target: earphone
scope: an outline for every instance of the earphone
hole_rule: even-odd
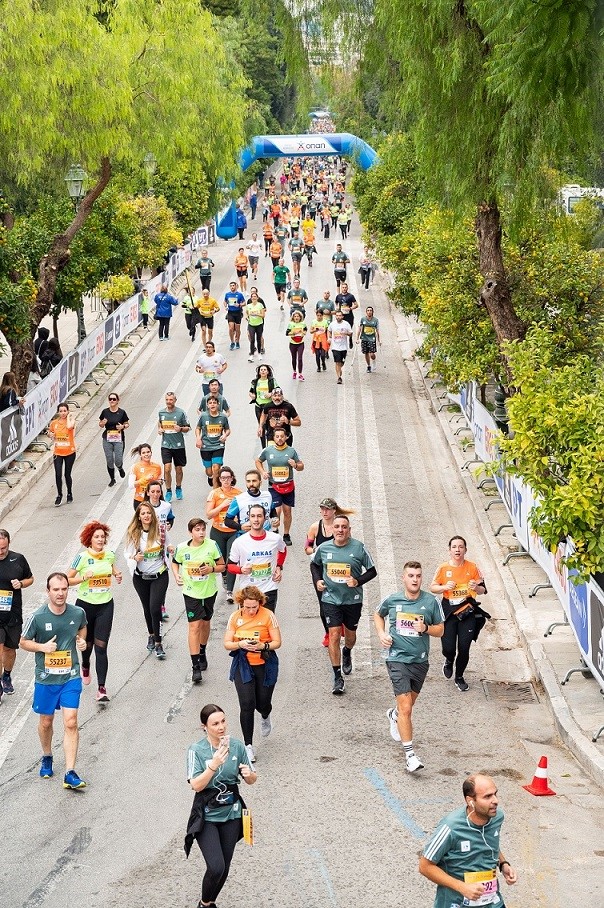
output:
[[[474,808],[474,802],[472,801],[470,801],[470,805],[473,810]]]

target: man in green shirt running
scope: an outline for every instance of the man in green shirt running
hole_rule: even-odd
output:
[[[195,429],[196,445],[200,450],[202,461],[208,480],[208,484],[216,489],[219,485],[218,476],[223,463],[225,444],[230,432],[229,420],[225,414],[220,412],[220,403],[218,398],[210,396],[207,401],[207,412],[202,412]]]
[[[286,287],[290,279],[290,269],[285,265],[283,256],[281,257],[278,263],[273,269],[273,277],[275,290],[277,298],[280,304],[280,308],[283,309],[283,304],[285,296]]]
[[[178,545],[174,553],[171,567],[177,585],[182,588],[188,624],[188,638],[192,667],[192,682],[198,683],[202,682],[202,672],[207,670],[206,646],[209,638],[211,621],[218,589],[216,575],[225,571],[225,561],[215,541],[206,537],[206,523],[202,518],[196,517],[188,521],[188,529],[192,539]]]
[[[509,886],[518,882],[516,873],[501,851],[501,831],[504,815],[498,805],[497,788],[493,779],[481,773],[475,773],[464,779],[462,787],[465,805],[443,818],[425,846],[419,864],[419,873],[438,886],[433,908],[456,908],[460,906],[491,906],[495,908],[505,908],[497,877],[497,868]]]
[[[318,546],[311,561],[310,570],[316,590],[320,593],[323,611],[329,630],[329,655],[334,674],[333,695],[343,695],[345,688],[342,673],[349,676],[352,671],[351,651],[356,642],[356,630],[360,620],[363,601],[363,585],[376,577],[377,572],[371,557],[361,542],[351,537],[350,522],[346,515],[338,515],[333,524],[333,539],[325,542]],[[340,651],[341,625],[345,632],[344,648]]]
[[[35,654],[35,677],[33,710],[40,715],[38,731],[43,754],[39,773],[42,778],[53,777],[52,738],[55,711],[61,708],[64,728],[64,745],[66,772],[63,783],[63,788],[76,789],[83,788],[86,784],[75,771],[79,740],[78,719],[79,702],[82,689],[78,653],[86,648],[87,620],[83,609],[67,602],[69,583],[65,573],[55,572],[48,577],[47,584],[48,603],[36,610],[29,618],[24,627],[20,642],[21,649]]]
[[[165,408],[159,411],[158,418],[158,432],[161,436],[161,454],[164,467],[164,477],[166,489],[165,498],[169,503],[172,499],[172,462],[175,466],[176,482],[176,499],[183,500],[182,486],[183,468],[187,464],[184,434],[190,430],[190,425],[184,411],[176,406],[177,397],[173,391],[168,391],[165,396]]]
[[[417,561],[409,561],[404,565],[402,577],[403,590],[386,598],[377,608],[374,614],[374,623],[382,646],[388,649],[386,663],[396,700],[396,708],[389,710],[390,732],[394,740],[402,742],[406,760],[406,768],[411,773],[425,767],[413,750],[411,714],[414,704],[422,688],[429,666],[428,662],[430,637],[442,637],[444,630],[444,616],[440,603],[431,593],[421,590],[422,572],[421,564]]]

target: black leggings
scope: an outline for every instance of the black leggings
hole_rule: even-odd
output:
[[[62,474],[64,466],[66,488],[68,494],[72,494],[72,471],[76,456],[76,452],[63,456],[54,454],[54,464],[57,495],[62,496]]]
[[[229,555],[233,542],[237,536],[237,532],[232,532],[226,533],[217,529],[212,526],[210,533],[210,539],[216,542],[226,565],[228,565]],[[235,584],[236,575],[227,572],[222,575],[224,584],[228,592],[232,592]]]
[[[200,275],[201,287],[202,290],[210,290],[212,275],[211,274],[207,275]]]
[[[159,324],[159,337],[162,338],[162,337],[169,338],[169,333],[170,317],[158,317],[157,320]]]
[[[264,323],[262,322],[261,324],[253,326],[248,324],[248,336],[250,344],[250,355],[254,355],[256,348],[259,354],[262,347]]]
[[[239,818],[217,823],[205,821],[202,830],[196,837],[199,846],[206,864],[206,872],[203,878],[201,900],[207,903],[213,903],[220,893],[227,879],[234,851],[242,831],[242,820]]]
[[[315,349],[315,354],[317,369],[323,368],[324,370],[326,367],[326,355],[327,351],[322,347],[318,347],[320,348]]]
[[[476,625],[475,617],[471,616],[460,622],[455,616],[450,616],[445,622],[445,627],[441,643],[443,655],[448,662],[453,663],[456,659],[454,676],[456,679],[462,677],[469,661],[470,648],[473,641]]]
[[[361,284],[365,289],[369,290],[369,284],[371,273],[371,267],[366,268],[362,267],[360,268],[361,280]]]
[[[169,572],[167,568],[158,578],[151,580],[145,580],[135,572],[133,576],[134,587],[141,601],[148,633],[154,636],[156,644],[161,643],[161,634],[160,629],[161,625],[162,607],[164,603],[169,581]]]
[[[291,342],[289,344],[292,364],[292,368],[294,372],[302,373],[303,367],[304,343],[295,344]]]
[[[254,676],[252,681],[244,683],[241,678],[240,671],[236,672],[234,682],[240,705],[240,721],[245,745],[252,744],[254,725],[254,713],[256,709],[263,718],[267,718],[272,710],[272,698],[274,686],[264,686],[264,680],[266,668],[266,663],[259,665],[249,665]]]
[[[83,600],[77,599],[75,604],[84,610],[87,620],[87,647],[82,653],[82,664],[84,669],[89,669],[93,646],[95,653],[95,666],[98,684],[104,688],[106,681],[108,666],[107,646],[111,632],[114,613],[114,603],[113,598],[106,603],[99,605],[92,604]]]

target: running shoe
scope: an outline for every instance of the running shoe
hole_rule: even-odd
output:
[[[232,342],[229,348],[231,351],[235,349],[235,344],[236,343]]]
[[[64,775],[63,787],[67,789],[77,790],[86,787],[86,782],[82,780],[74,770],[70,770]]]
[[[419,770],[424,768],[424,764],[421,761],[415,754],[416,753],[412,753],[406,756],[406,768],[409,773],[413,773]]]
[[[43,755],[41,761],[40,769],[39,774],[41,778],[50,778],[54,775],[53,766],[53,759],[52,755]]]
[[[256,760],[255,754],[253,748],[254,747],[250,744],[246,746],[246,750],[250,763],[254,763]]]
[[[262,718],[261,723],[261,733],[263,737],[268,737],[272,730],[272,723],[270,715],[268,717]]]
[[[345,691],[345,683],[343,677],[339,676],[334,680],[334,684],[332,690],[332,695],[343,695]]]
[[[165,501],[167,502],[171,502],[172,500],[172,491],[171,489],[167,489],[165,493]]]
[[[10,672],[5,671],[2,676],[2,692],[5,694],[10,695],[14,694],[14,686],[13,686]]]
[[[81,668],[81,673],[83,684],[87,686],[91,683],[90,668],[85,668],[83,665]]]
[[[73,497],[72,493],[68,492],[66,498],[66,503],[72,503],[73,501]]]
[[[254,361],[254,357],[251,353],[250,356],[248,358],[248,362],[253,363]]]
[[[462,692],[466,692],[469,688],[468,684],[463,677],[455,678],[455,686]]]
[[[317,373],[320,373],[321,372],[321,368],[320,367],[316,369]]]
[[[445,659],[442,669],[443,676],[447,679],[451,679],[453,674],[453,663]]]
[[[179,500],[183,500],[183,495],[182,488],[177,486],[176,485],[175,491],[176,499]]]
[[[372,369],[371,370],[371,366],[367,366],[367,373],[371,373]]]
[[[240,349],[240,343],[236,343],[235,345],[235,349]]]
[[[390,734],[393,740],[397,742],[401,742],[401,739],[397,724],[397,715],[396,708],[392,708],[387,711],[387,715],[390,725]]]
[[[283,536],[283,540],[286,545],[287,546],[291,546],[292,542],[291,538],[289,534],[284,534]]]
[[[304,381],[305,380],[303,374],[300,373],[298,377],[298,378],[300,381]]]
[[[197,663],[193,665],[192,672],[192,683],[197,684],[202,682],[202,670],[200,665],[201,664]]]
[[[111,478],[110,482],[108,483],[108,487],[110,487],[110,488],[116,485],[116,481],[115,478]]]
[[[232,592],[227,592],[227,598],[226,596],[227,603],[232,604],[234,603],[234,599],[233,594]]]
[[[346,650],[345,646],[342,651],[342,672],[346,675],[350,675],[352,671],[352,667],[351,650]]]
[[[155,648],[155,640],[153,635],[149,635],[148,639],[147,648],[148,652],[153,652]]]
[[[206,654],[205,653],[200,653],[199,662],[202,671],[207,671],[208,669],[208,663]]]
[[[121,478],[124,478],[125,476],[125,472],[123,468],[122,467],[118,467],[118,471]]]
[[[337,380],[337,384],[340,385],[343,383],[342,379],[340,376]]]
[[[297,372],[294,371],[292,375],[292,378],[295,380],[297,377]]]
[[[155,645],[154,651],[156,656],[158,660],[161,660],[165,659],[165,652],[161,643]]]
[[[55,499],[55,503],[54,501],[55,506],[60,506],[62,502],[62,495],[58,495]]]
[[[107,703],[110,699],[107,694],[106,689],[104,686],[99,685],[98,690],[96,696],[96,701],[100,703]]]

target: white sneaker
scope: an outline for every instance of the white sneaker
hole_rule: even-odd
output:
[[[406,755],[406,768],[409,773],[413,773],[419,770],[424,768],[424,765],[418,757],[414,753],[410,755]]]
[[[262,718],[261,723],[261,733],[263,737],[268,737],[272,730],[272,723],[270,715],[268,717]]]
[[[390,734],[393,740],[397,742],[401,742],[401,739],[397,724],[397,715],[396,708],[392,708],[387,711],[387,716],[389,720],[390,724]]]
[[[253,748],[254,747],[250,744],[251,745],[246,745],[246,750],[250,763],[254,763],[256,759]]]
[[[252,355],[251,354],[248,358],[248,362],[253,363],[254,361],[254,356]]]

